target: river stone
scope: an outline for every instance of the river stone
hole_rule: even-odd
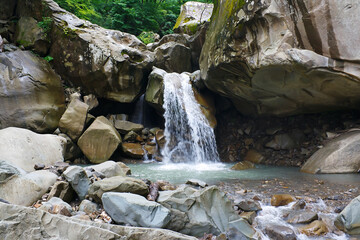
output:
[[[121,162],[117,162],[117,164],[121,167],[122,171],[126,174],[124,175],[131,175],[131,169],[125,164]]]
[[[255,168],[255,166],[252,162],[246,161],[242,161],[235,164],[235,165],[230,168],[233,170],[244,170],[251,169]]]
[[[343,134],[336,138],[330,140],[324,147],[320,149],[311,156],[302,167],[301,170],[302,172],[311,173],[354,173],[359,171],[360,167],[360,130],[355,130]]]
[[[270,225],[266,227],[264,231],[270,239],[283,240],[297,240],[296,234],[294,232],[291,228],[286,226],[274,224],[268,224]]]
[[[95,239],[110,240],[117,239],[128,240],[132,239],[145,240],[151,239],[162,240],[197,240],[197,238],[192,237],[164,229],[157,229],[128,227],[111,224],[94,222],[92,221],[83,221],[58,215],[54,215],[37,209],[8,204],[0,203],[0,239],[27,239],[30,237],[36,239],[46,239],[50,237],[54,239]]]
[[[125,177],[126,176],[126,172],[124,172],[120,165],[117,163],[113,161],[109,160],[100,164],[90,166],[85,168],[85,170],[89,169],[93,169],[94,171],[102,173],[106,178],[108,178],[116,176],[121,176]]]
[[[85,170],[82,167],[78,166],[69,166],[63,174],[64,178],[69,182],[71,186],[77,194],[80,200],[83,200],[87,194],[90,186],[90,181],[87,175]]]
[[[105,117],[101,116],[96,118],[96,119],[85,132],[81,136],[78,141],[78,145],[86,157],[93,163],[101,163],[107,161],[111,156],[117,148],[121,141],[121,137],[119,134],[109,121]]]
[[[102,202],[105,210],[111,217],[116,223],[125,224],[129,224],[133,226],[147,227],[158,228],[164,228],[170,220],[170,211],[158,203],[151,201],[146,200],[144,197],[130,193],[116,193],[110,192],[108,193],[104,193],[102,197]]]
[[[289,204],[290,203],[295,201],[296,199],[292,196],[289,194],[276,194],[271,197],[271,205],[274,206],[284,206]]]
[[[99,102],[95,95],[91,94],[87,95],[83,97],[84,99],[84,103],[88,105],[89,107],[89,111],[99,106]]]
[[[334,223],[337,228],[351,235],[360,235],[360,196],[358,196],[351,201],[336,218]]]
[[[62,77],[76,86],[80,86],[85,92],[94,94],[95,96],[112,100],[124,103],[130,103],[135,101],[145,87],[147,81],[146,77],[150,72],[155,59],[153,53],[147,50],[146,46],[135,36],[130,34],[114,30],[105,29],[89,22],[81,19],[70,13],[58,7],[58,5],[52,1],[42,1],[43,5],[42,8],[47,11],[53,21],[53,25],[51,33],[52,45],[50,51],[50,55],[54,58],[53,63],[56,70]]]
[[[128,142],[133,142],[137,141],[137,140],[140,136],[135,132],[133,131],[128,132],[125,136],[124,135],[123,141]]]
[[[89,193],[89,197],[93,198],[95,201],[100,202],[102,195],[106,192],[125,192],[142,195],[142,196],[146,196],[149,192],[148,186],[141,180],[135,178],[127,177],[116,176],[114,177],[108,178],[95,182],[90,186]]]
[[[17,51],[0,53],[0,100],[1,104],[0,113],[0,129],[8,127],[17,127],[26,128],[41,133],[49,133],[54,131],[58,127],[59,120],[65,109],[65,98],[60,78],[51,68],[47,62],[39,57],[28,51],[21,51]]]
[[[43,28],[39,27],[38,22],[34,18],[25,16],[21,17],[17,23],[15,35],[15,41],[18,45],[22,45],[27,49],[34,49],[35,52],[40,54],[41,56],[45,56],[49,50],[50,44],[47,38],[47,34]]]
[[[216,186],[207,187],[201,190],[196,190],[190,187],[182,186],[173,191],[160,191],[159,193],[158,202],[171,210],[174,209],[186,214],[186,218],[179,216],[178,217],[183,219],[185,224],[183,229],[177,231],[194,236],[200,237],[203,236],[204,232],[216,235],[226,231],[230,228],[235,228],[245,235],[249,238],[256,238],[257,235],[254,229],[244,220],[233,211],[231,202],[226,197],[224,193],[220,192]],[[177,213],[173,211],[170,213],[174,214]]]
[[[120,145],[122,145],[122,151],[126,156],[137,159],[141,159],[144,157],[145,153],[143,147],[140,143],[124,143],[124,142]]]
[[[75,193],[74,191],[68,182],[64,181],[57,181],[52,187],[47,199],[48,200],[49,200],[54,197],[57,197],[65,201],[66,202],[71,202],[73,199],[75,195]]]
[[[350,18],[344,16],[344,10],[349,6],[355,6],[357,1],[315,1],[310,0],[292,1],[259,1],[215,0],[213,13],[200,60],[201,73],[207,87],[215,92],[231,99],[239,111],[248,115],[273,115],[280,116],[304,113],[320,112],[337,109],[342,110],[352,108],[359,109],[360,74],[359,65],[360,48],[357,42],[360,37],[360,32],[353,33],[353,29],[357,29],[359,20],[358,8],[352,7],[348,8],[347,14]]]
[[[26,171],[34,171],[34,165],[41,163],[47,166],[52,165],[57,162],[63,162],[63,155],[64,145],[66,141],[64,138],[55,135],[45,134],[38,134],[29,130],[18,128],[10,127],[5,129],[0,130],[0,150],[1,160],[2,160],[14,166],[22,169]]]
[[[326,234],[328,231],[328,229],[325,222],[318,220],[317,220],[303,227],[301,227],[299,228],[299,232],[308,236],[318,236]]]
[[[245,161],[251,162],[256,164],[260,164],[261,162],[265,160],[265,157],[260,153],[253,149],[250,149],[246,154],[244,158]]]
[[[0,184],[0,198],[1,198],[13,204],[29,206],[41,198],[56,181],[57,175],[46,170],[41,170],[33,172],[24,175],[16,176],[12,178],[8,181],[6,183]]]
[[[210,20],[214,6],[213,4],[204,3],[193,1],[189,1],[182,5],[181,8],[180,14],[178,17],[174,27],[174,31],[179,33],[183,33],[187,34],[192,35],[196,32],[201,24]]]
[[[0,161],[0,184],[6,183],[8,181],[12,178],[26,173],[25,171],[10,164],[4,161]]]
[[[52,197],[51,199],[46,202],[42,202],[42,205],[38,208],[41,210],[43,210],[49,212],[53,211],[55,207],[56,208],[62,207],[66,208],[69,213],[73,212],[72,208],[69,204],[65,202],[61,199],[57,197]]]
[[[85,199],[85,200],[82,201],[79,206],[79,211],[82,211],[88,214],[94,213],[95,212],[99,210],[99,206],[97,204]]]
[[[66,139],[66,143],[64,149],[64,161],[72,161],[76,159],[76,158],[80,158],[83,155],[81,150],[73,141],[69,136],[63,133],[61,133],[57,135],[60,136]]]
[[[126,134],[131,131],[133,131],[137,133],[141,133],[141,132],[144,128],[145,127],[141,124],[133,123],[129,121],[123,120],[116,120],[114,124],[115,128],[122,134]]]
[[[237,204],[236,204],[241,210],[249,212],[252,211],[258,211],[262,210],[262,209],[259,203],[253,200],[245,200],[241,201]]]
[[[161,45],[155,49],[156,62],[155,66],[164,70],[170,73],[173,72],[181,73],[184,72],[192,72],[191,59],[191,49],[183,44],[175,42],[168,42]]]
[[[72,99],[66,110],[62,116],[59,122],[59,128],[62,132],[66,134],[74,141],[76,141],[81,135],[83,131],[85,125],[85,121],[87,117],[87,114],[89,107],[88,105],[78,99]]]
[[[255,211],[251,211],[249,212],[242,212],[240,215],[240,217],[244,219],[251,225],[252,225],[255,219],[255,218],[257,215]]]
[[[292,212],[289,214],[287,222],[293,224],[304,224],[309,223],[313,221],[318,219],[318,214],[315,212],[308,211],[304,211],[300,210],[302,211],[296,211]]]

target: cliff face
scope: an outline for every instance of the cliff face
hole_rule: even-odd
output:
[[[360,47],[356,44],[360,36],[360,32],[355,31],[360,21],[358,13],[359,4],[355,0],[341,1],[321,0],[323,1],[297,0],[284,1],[280,0],[245,1],[241,0],[217,0],[200,60],[201,73],[208,88],[231,99],[240,112],[252,115],[276,115],[280,116],[339,109],[359,108],[360,73],[359,68]]]

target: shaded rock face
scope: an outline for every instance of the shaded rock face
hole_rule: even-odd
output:
[[[37,164],[52,165],[56,162],[61,162],[64,160],[63,155],[63,150],[66,140],[62,137],[47,134],[45,135],[37,134],[29,130],[12,127],[0,130],[0,151],[1,159],[10,164],[26,171],[34,171],[34,165]]]
[[[5,52],[0,54],[0,100],[1,104],[0,113],[0,128],[11,127],[9,126],[26,128],[41,133],[52,132],[58,126],[59,120],[65,109],[65,99],[63,90],[60,79],[54,72],[46,61],[27,51],[15,51],[13,52]]]
[[[329,141],[324,147],[320,149],[311,156],[303,166],[301,169],[302,172],[311,173],[355,173],[359,171],[360,167],[360,130],[353,130],[338,137]]]
[[[359,108],[360,95],[356,94],[360,91],[358,64],[360,50],[355,43],[359,37],[359,33],[352,34],[353,30],[357,28],[358,11],[356,1],[345,2],[341,1],[330,2],[326,1],[319,1],[315,3],[309,0],[291,1],[251,1],[217,0],[215,5],[212,18],[207,35],[200,62],[201,73],[206,85],[212,90],[220,94],[231,98],[239,111],[245,114],[258,115],[275,115],[280,116],[347,108]],[[349,18],[343,17],[344,9],[353,17]]]
[[[104,29],[87,21],[82,20],[60,8],[51,1],[46,1],[44,5],[52,11],[53,27],[51,34],[53,41],[50,51],[50,55],[54,58],[54,66],[57,72],[66,80],[77,86],[81,86],[86,92],[92,93],[100,97],[124,103],[129,103],[134,101],[145,87],[146,78],[154,61],[154,54],[148,51],[143,43],[133,35],[117,31]]]
[[[3,19],[1,20],[7,19],[15,15],[15,11],[17,2],[17,0],[7,1],[9,0],[0,0],[0,6],[2,6],[0,10],[0,19]]]

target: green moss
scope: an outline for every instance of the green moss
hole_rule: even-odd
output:
[[[185,17],[185,13],[183,12],[182,11],[176,21],[175,26],[174,25],[173,29],[177,29],[180,25],[181,24]]]
[[[198,25],[198,23],[194,22],[192,23],[190,23],[185,26],[186,30],[187,33],[191,35],[196,33]]]

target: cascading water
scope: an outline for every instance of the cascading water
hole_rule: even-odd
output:
[[[163,107],[165,110],[164,119],[165,117],[165,133],[166,143],[162,154],[164,157],[164,163],[177,162],[175,163],[182,162],[199,164],[213,162],[219,162],[219,156],[217,150],[214,132],[205,116],[202,113],[199,103],[196,101],[190,80],[189,74],[185,73],[180,74],[174,73],[170,73],[164,75],[164,102]]]

